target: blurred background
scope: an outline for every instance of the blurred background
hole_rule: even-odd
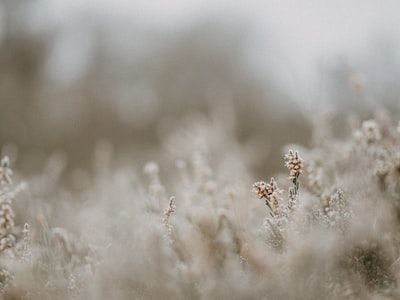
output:
[[[141,168],[147,160],[165,162],[187,157],[184,147],[200,138],[207,140],[212,160],[216,161],[232,152],[237,152],[254,176],[265,177],[282,168],[282,146],[288,143],[311,144],[311,127],[317,116],[317,111],[334,112],[333,123],[350,114],[365,116],[378,105],[398,108],[400,91],[398,81],[400,73],[400,2],[387,0],[311,1],[219,1],[173,0],[169,1],[35,0],[0,0],[0,145],[3,154],[16,158],[16,168],[28,174],[42,169],[49,156],[55,153],[67,161],[69,170],[88,167],[97,148],[113,148],[116,164],[130,163]],[[209,138],[215,130],[219,133],[213,138]]]

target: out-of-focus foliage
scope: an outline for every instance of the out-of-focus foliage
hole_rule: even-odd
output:
[[[129,20],[103,20],[88,12],[82,12],[67,21],[56,23],[49,18],[41,22],[39,27],[32,11],[40,9],[40,2],[6,1],[1,7],[4,17],[4,27],[0,50],[1,62],[1,122],[0,140],[2,144],[13,143],[20,148],[23,169],[39,168],[43,161],[43,157],[55,150],[61,150],[66,153],[72,165],[82,165],[92,154],[95,143],[101,139],[106,139],[113,143],[118,152],[129,152],[141,161],[149,158],[146,154],[158,151],[168,130],[179,127],[186,119],[199,114],[225,122],[231,133],[247,148],[253,147],[252,153],[254,169],[259,172],[266,167],[268,154],[278,155],[281,145],[290,140],[300,142],[307,134],[307,127],[295,110],[288,109],[284,120],[275,115],[290,101],[268,78],[256,78],[256,73],[246,65],[248,28],[239,22],[206,22],[181,30],[158,30],[141,26]],[[271,164],[272,169],[280,168],[280,164]]]
[[[396,110],[372,109],[378,99],[391,102],[390,108],[397,108],[399,91],[392,81],[380,80],[375,85],[366,79],[375,77],[368,64],[357,62],[327,64],[320,69],[325,77],[321,102],[339,105],[337,115],[329,110],[319,114],[320,102],[308,108],[290,98],[274,80],[274,68],[262,74],[249,64],[250,29],[237,20],[209,20],[179,29],[146,28],[130,19],[103,19],[88,10],[57,16],[45,11],[42,1],[9,0],[1,2],[0,77],[0,143],[2,154],[0,165],[0,299],[374,299],[399,299],[400,124]],[[380,60],[370,59],[391,74],[396,74],[395,55],[388,55]],[[252,186],[261,202],[250,191],[255,175],[259,178],[275,175],[269,182],[258,181]],[[296,144],[288,153],[283,161],[282,148],[287,143]],[[285,166],[290,175],[278,173]]]
[[[285,158],[289,174],[279,174],[268,183],[258,182],[252,186],[262,202],[250,193],[250,176],[240,160],[240,146],[216,126],[212,128],[200,120],[186,132],[207,132],[208,141],[218,141],[234,150],[223,161],[211,162],[208,144],[201,142],[185,148],[194,138],[190,135],[179,135],[181,143],[172,143],[168,148],[175,154],[192,150],[190,158],[176,161],[176,166],[166,170],[169,180],[166,184],[160,177],[162,170],[156,162],[148,162],[140,172],[129,164],[116,168],[113,163],[116,158],[109,143],[99,143],[94,154],[92,171],[75,172],[76,184],[73,190],[63,188],[59,180],[66,163],[60,156],[52,156],[43,171],[28,181],[28,186],[19,182],[19,172],[14,174],[8,158],[2,158],[0,170],[0,247],[0,296],[5,299],[22,297],[34,299],[84,299],[169,298],[246,299],[253,298],[296,299],[397,299],[399,295],[399,206],[400,126],[384,109],[375,113],[374,119],[354,123],[351,133],[343,141],[330,136],[314,141],[315,146],[309,149],[295,145],[299,151],[289,151]]]

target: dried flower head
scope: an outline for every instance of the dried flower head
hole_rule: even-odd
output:
[[[252,191],[256,193],[260,199],[265,198],[266,200],[266,205],[274,212],[278,209],[279,205],[280,196],[279,196],[282,192],[282,190],[278,188],[277,184],[274,178],[271,178],[270,183],[267,183],[263,181],[257,182],[253,184],[253,188]]]
[[[171,197],[170,198],[169,205],[167,209],[165,210],[164,215],[168,218],[175,212],[176,206],[174,203],[175,201],[175,197],[173,196]]]
[[[3,185],[8,185],[12,184],[12,178],[13,173],[10,167],[10,162],[8,157],[6,156],[2,158],[0,165],[0,184]]]
[[[302,172],[303,165],[302,164],[302,160],[297,151],[289,150],[289,153],[285,155],[285,161],[286,159],[285,165],[289,170],[290,171],[289,178],[292,182],[296,182],[299,176]]]
[[[267,183],[263,181],[258,181],[260,182],[255,182],[253,185],[252,192],[258,193],[257,194],[260,199],[264,197],[266,197],[265,191]]]
[[[362,123],[362,131],[367,143],[372,143],[381,139],[381,134],[379,126],[375,120],[367,120]]]
[[[171,197],[170,198],[169,205],[168,207],[164,212],[165,217],[162,220],[165,227],[167,231],[167,235],[169,240],[169,242],[173,243],[172,232],[172,226],[169,221],[170,218],[173,213],[175,212],[176,208],[175,203],[174,205],[175,197],[173,196]]]

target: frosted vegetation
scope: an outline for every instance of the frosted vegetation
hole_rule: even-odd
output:
[[[275,85],[272,74],[261,74],[247,65],[246,32],[242,27],[225,27],[216,21],[212,24],[201,24],[181,32],[129,31],[125,23],[90,23],[85,13],[75,16],[75,27],[40,26],[26,1],[13,0],[0,3],[3,14],[0,47],[0,299],[322,299],[400,299],[400,119],[396,64],[380,64],[394,59],[388,45],[385,54],[374,48],[370,54],[372,64],[333,61],[324,71],[324,99],[333,99],[329,108],[319,102],[309,109]],[[62,64],[57,59],[66,44],[86,52],[72,56],[86,63],[65,69],[71,61]],[[368,81],[371,68],[378,71],[377,64],[391,80]]]
[[[400,274],[399,254],[400,170],[400,127],[380,109],[374,119],[353,123],[352,135],[343,140],[328,138],[316,141],[311,148],[292,145],[283,159],[289,173],[279,174],[268,182],[255,182],[251,193],[250,177],[238,158],[226,156],[220,161],[210,164],[207,140],[192,142],[189,134],[187,144],[194,145],[188,159],[176,161],[176,166],[165,171],[169,181],[168,186],[159,178],[162,171],[156,162],[148,162],[140,172],[128,165],[118,168],[113,167],[113,154],[111,145],[104,142],[95,147],[93,171],[87,177],[87,183],[76,193],[62,187],[59,180],[65,165],[60,156],[51,157],[42,173],[24,181],[13,170],[8,157],[2,158],[0,172],[1,194],[0,213],[1,293],[5,299],[189,299],[249,299],[396,299],[400,296],[397,284]],[[222,132],[213,132],[221,137],[220,142],[227,145]],[[235,152],[235,140],[230,140],[230,151]]]

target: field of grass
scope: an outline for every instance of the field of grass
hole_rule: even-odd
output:
[[[222,159],[211,163],[207,142],[186,134],[186,141],[173,143],[178,152],[184,143],[192,152],[188,159],[176,158],[174,166],[163,171],[156,162],[147,162],[140,171],[129,165],[114,167],[115,158],[111,144],[104,142],[98,144],[95,150],[92,171],[74,173],[77,184],[74,189],[65,187],[61,181],[66,164],[62,155],[52,155],[42,173],[24,179],[13,167],[13,160],[6,156],[1,159],[0,177],[1,191],[0,216],[1,294],[4,299],[267,299],[397,299],[400,295],[398,284],[400,273],[400,233],[399,229],[400,197],[400,124],[390,118],[388,113],[381,109],[375,113],[374,119],[359,121],[352,119],[351,135],[341,140],[331,137],[315,140],[310,147],[291,145],[282,161],[289,171],[285,174],[265,174],[266,181],[251,182],[252,178],[235,152],[235,142],[227,140],[222,133],[211,129],[221,143],[230,147]],[[164,176],[169,184],[162,183]]]
[[[380,39],[359,56],[336,57],[318,64],[318,88],[308,90],[296,84],[295,73],[281,56],[272,36],[262,61],[256,61],[254,31],[241,20],[222,18],[207,19],[178,30],[140,25],[133,20],[96,16],[89,11],[51,16],[44,14],[44,0],[5,0],[0,5],[0,299],[264,299],[400,299],[400,117],[397,52],[389,37]]]

